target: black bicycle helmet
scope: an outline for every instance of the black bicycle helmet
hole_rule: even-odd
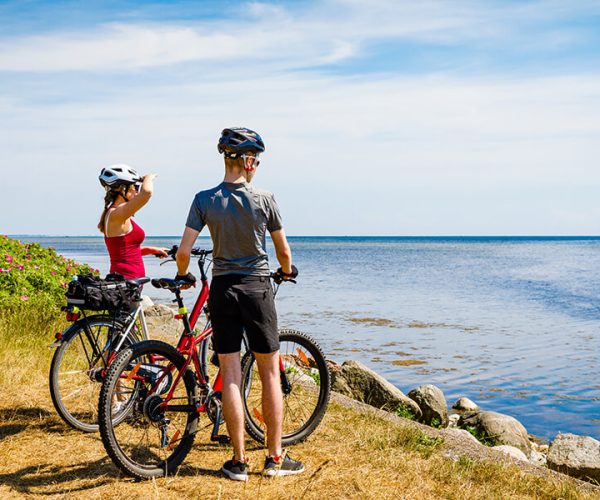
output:
[[[219,153],[223,153],[227,158],[235,158],[242,154],[247,152],[262,153],[265,149],[264,143],[259,134],[249,129],[240,127],[232,127],[223,130],[218,143],[218,149]]]

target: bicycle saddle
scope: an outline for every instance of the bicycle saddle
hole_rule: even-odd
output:
[[[140,277],[142,278],[128,279],[127,281],[129,284],[137,286],[140,286],[150,281],[150,278],[148,277]]]
[[[159,288],[168,289],[172,291],[180,288],[180,286],[188,283],[182,280],[177,280],[169,278],[160,278],[158,279],[152,279],[151,282],[155,288]]]

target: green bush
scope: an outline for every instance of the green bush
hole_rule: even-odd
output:
[[[56,253],[53,248],[45,248],[37,243],[24,243],[0,234],[0,307],[5,311],[18,311],[36,308],[39,312],[41,307],[47,313],[56,312],[65,302],[64,293],[72,276],[82,273],[90,273],[97,274],[98,270],[93,269],[86,265],[79,264],[74,261]]]

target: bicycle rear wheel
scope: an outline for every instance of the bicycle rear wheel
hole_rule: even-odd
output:
[[[98,430],[97,418],[98,398],[102,381],[110,356],[113,351],[113,344],[118,341],[120,332],[126,327],[111,316],[104,315],[88,316],[76,322],[64,332],[61,344],[54,353],[49,374],[49,384],[52,401],[60,417],[73,428],[86,432],[94,432]],[[138,340],[131,331],[123,345],[128,346]],[[117,420],[122,419],[125,415],[117,415]]]
[[[191,370],[180,373],[185,361],[183,356],[171,345],[158,341],[144,341],[122,351],[110,366],[101,389],[98,408],[100,432],[105,449],[113,461],[125,474],[140,479],[164,476],[175,471],[192,447],[198,423],[198,413],[195,408],[198,401],[198,391],[194,376]],[[114,422],[115,408],[120,400],[130,400],[134,401],[124,421],[117,427]],[[172,397],[166,405],[164,400],[172,391]]]
[[[280,355],[282,370],[281,374],[283,398],[284,403],[283,408],[282,445],[288,446],[306,439],[317,427],[325,414],[329,399],[331,376],[323,354],[319,346],[310,336],[296,330],[281,330],[280,335]],[[242,392],[247,432],[258,442],[264,442],[265,434],[261,406],[262,387],[255,359],[251,352],[247,352],[242,359]]]

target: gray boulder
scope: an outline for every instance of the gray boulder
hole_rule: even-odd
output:
[[[523,425],[511,416],[489,411],[481,411],[479,412],[465,412],[461,417],[459,421],[459,427],[464,428],[468,426],[473,427],[493,444],[514,446],[524,452],[527,457],[530,454],[531,446],[528,436],[527,431]]]
[[[352,360],[348,360],[343,363],[339,369],[332,372],[332,389],[357,400],[378,408],[393,412],[399,407],[404,407],[418,420],[421,416],[421,411],[418,405],[401,391],[380,375],[359,362]]]
[[[588,436],[579,436],[571,434],[559,434],[550,445],[547,458],[547,464],[549,468],[581,479],[589,480],[600,481],[600,442]]]
[[[407,396],[417,403],[421,411],[422,415],[420,421],[428,425],[437,424],[436,426],[443,428],[447,427],[449,423],[447,405],[446,400],[442,391],[437,387],[430,384],[425,384],[409,392]]]
[[[167,306],[163,304],[153,304],[143,309],[146,317],[168,317],[173,318],[174,314],[174,310]]]
[[[150,338],[162,340],[173,343],[175,338],[179,336],[183,330],[183,324],[181,321],[174,319],[174,315],[175,311],[167,306],[162,304],[154,304],[144,310]]]
[[[460,418],[460,415],[456,414],[450,414],[448,417],[449,422],[448,423],[448,428],[457,428],[458,426],[458,422]]]
[[[491,448],[493,449],[502,452],[502,453],[518,460],[524,461],[528,461],[527,456],[519,449],[515,447],[507,445],[498,445]]]
[[[546,455],[540,452],[533,449],[532,448],[529,458],[530,462],[536,465],[544,467],[547,466],[547,460]]]
[[[478,405],[466,397],[462,397],[455,402],[452,406],[452,409],[462,412],[463,411],[475,411],[479,410]]]
[[[146,295],[142,295],[141,298],[142,299],[141,302],[142,309],[146,310],[148,308],[154,305],[154,303],[150,297]]]
[[[473,435],[467,431],[463,429],[453,428],[448,428],[442,431],[445,434],[447,434],[461,437],[465,440],[482,446],[480,442]]]

